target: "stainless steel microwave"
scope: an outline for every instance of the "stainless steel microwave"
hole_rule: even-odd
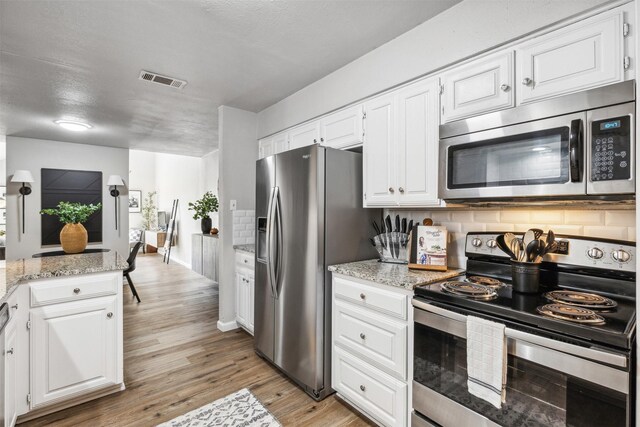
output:
[[[440,146],[439,197],[449,201],[473,202],[530,200],[623,199],[634,199],[635,192],[635,81],[628,81],[595,89],[441,125],[440,130]]]

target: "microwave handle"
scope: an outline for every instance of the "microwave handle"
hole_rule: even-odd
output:
[[[583,156],[583,123],[582,119],[576,119],[571,121],[569,141],[570,167],[570,176],[571,182],[580,182],[582,173],[581,167],[581,163]]]

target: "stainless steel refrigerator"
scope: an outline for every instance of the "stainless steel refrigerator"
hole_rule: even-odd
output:
[[[286,374],[316,400],[320,400],[333,392],[330,387],[331,343],[331,276],[327,269],[332,264],[375,258],[377,254],[368,239],[372,229],[371,222],[381,218],[380,209],[362,209],[362,154],[337,150],[314,145],[277,154],[257,161],[255,297],[254,332],[256,351]]]

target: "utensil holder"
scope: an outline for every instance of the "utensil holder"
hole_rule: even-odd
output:
[[[375,247],[379,254],[380,262],[399,264],[408,264],[408,259],[407,255],[409,249],[408,245],[409,235],[405,233],[395,232],[391,232],[389,233],[383,233],[374,237]]]
[[[511,260],[512,274],[512,283],[513,291],[523,293],[536,293],[539,291],[540,273],[540,263],[526,262],[522,262]]]

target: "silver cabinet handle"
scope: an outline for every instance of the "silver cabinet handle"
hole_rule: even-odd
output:
[[[391,193],[394,193],[394,188],[393,187],[389,187],[389,190],[387,190]]]
[[[110,313],[107,313],[107,318],[111,319],[113,317],[113,313],[112,312],[108,312]]]
[[[363,333],[360,333],[360,337],[363,341],[366,337],[367,336]]]
[[[16,305],[11,306],[11,308],[17,310],[18,308],[18,304],[14,304]]]
[[[324,138],[321,137],[320,140],[322,142],[324,142]]]
[[[510,86],[506,84],[502,84],[500,87],[500,88],[503,92],[507,92],[510,88]]]
[[[14,354],[14,349],[12,348],[8,350],[4,353],[9,354]]]
[[[366,389],[367,388],[363,385],[360,385],[360,390],[364,392]]]
[[[315,139],[313,140],[314,144],[317,143],[317,139],[313,138]]]
[[[404,188],[403,187],[399,187],[399,191],[400,193],[404,193]]]
[[[72,291],[76,294],[79,294],[81,290],[79,289],[81,288],[76,288]]]
[[[532,81],[530,78],[525,78],[522,80],[522,84],[526,86],[527,86],[531,85]]]
[[[363,293],[361,293],[360,296],[361,299],[364,300],[366,299],[366,295]]]

